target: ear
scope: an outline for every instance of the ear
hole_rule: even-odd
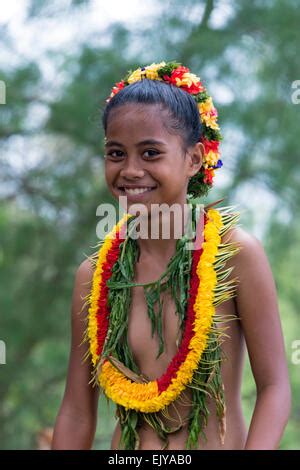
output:
[[[191,177],[198,173],[200,170],[202,166],[204,153],[204,145],[200,142],[198,142],[186,152],[189,156],[188,163],[188,176]]]

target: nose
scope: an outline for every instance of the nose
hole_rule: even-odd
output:
[[[123,164],[120,174],[121,177],[130,179],[133,178],[140,178],[144,176],[144,171],[140,164],[136,158],[125,158]]]

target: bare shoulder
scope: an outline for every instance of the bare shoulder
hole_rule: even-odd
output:
[[[77,269],[75,274],[74,291],[74,296],[73,296],[75,303],[79,306],[84,297],[88,294],[91,288],[94,270],[91,260],[87,258],[79,265]]]
[[[226,243],[230,242],[234,242],[241,248],[240,253],[244,255],[254,253],[258,250],[263,249],[261,242],[252,234],[248,232],[244,229],[240,227],[235,227],[228,231],[223,237],[222,242]]]
[[[79,315],[80,313],[87,314],[87,308],[86,301],[91,289],[92,283],[93,274],[94,270],[91,262],[89,259],[85,259],[76,269],[74,283],[73,287],[72,306],[72,315],[75,316]]]
[[[235,267],[235,274],[238,274],[240,281],[248,281],[254,277],[259,278],[263,270],[265,275],[271,275],[269,263],[262,242],[252,234],[240,227],[235,227],[227,232],[222,239],[222,243],[226,243],[233,242],[239,249],[238,253],[229,260],[228,265]]]
[[[92,279],[94,271],[94,268],[90,259],[88,258],[81,262],[81,263],[78,267],[76,273],[76,280],[80,282],[90,282]]]
[[[262,317],[267,322],[274,322],[278,320],[277,289],[270,264],[262,243],[257,238],[240,227],[236,227],[227,233],[223,238],[222,242],[234,242],[239,248],[239,252],[228,261],[229,266],[233,267],[231,276],[238,279],[236,300],[239,316],[243,321],[246,332],[250,328],[256,328],[258,321],[262,326]]]

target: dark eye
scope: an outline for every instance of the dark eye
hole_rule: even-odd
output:
[[[149,149],[150,150],[147,150],[143,153],[146,154],[144,153],[149,153],[148,157],[147,158],[151,159],[149,158],[154,157],[160,153],[158,151]]]
[[[123,156],[119,154],[123,154],[123,152],[119,150],[113,150],[105,154],[105,157],[110,157],[114,159],[119,159]]]

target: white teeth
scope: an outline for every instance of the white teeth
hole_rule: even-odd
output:
[[[139,194],[143,193],[147,191],[149,191],[153,188],[124,188],[125,192],[132,195]]]

